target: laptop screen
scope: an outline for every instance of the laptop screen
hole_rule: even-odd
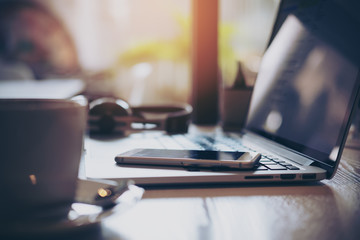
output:
[[[247,129],[266,137],[330,166],[334,166],[337,159],[349,125],[349,118],[358,90],[358,78],[360,54],[358,49],[359,37],[357,26],[350,17],[340,11],[338,7],[328,1],[318,1],[317,5],[299,8],[288,15],[266,51],[255,85],[247,121]]]

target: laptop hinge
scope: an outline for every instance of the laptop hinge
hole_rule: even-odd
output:
[[[282,145],[269,140],[260,136],[250,133],[251,132],[246,132],[243,136],[243,143],[247,146],[251,147],[258,151],[262,150],[271,153],[275,155],[275,154],[287,159],[296,163],[304,166],[308,166],[312,165],[315,161],[309,157],[302,154],[286,147]],[[256,149],[260,147],[261,149]]]

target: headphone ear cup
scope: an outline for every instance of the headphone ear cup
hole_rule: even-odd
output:
[[[96,133],[109,134],[115,131],[117,126],[123,126],[127,123],[117,122],[115,118],[118,117],[131,116],[131,110],[129,106],[125,101],[118,99],[105,98],[101,98],[94,101],[90,103],[89,115],[89,119],[90,133]]]
[[[98,127],[98,128],[101,133],[108,134],[114,131],[116,124],[114,119],[112,115],[110,114],[103,114],[99,119],[97,123]]]
[[[174,116],[170,116],[166,119],[165,126],[165,131],[169,134],[178,134],[187,133],[191,121],[190,114],[185,114],[183,115]]]

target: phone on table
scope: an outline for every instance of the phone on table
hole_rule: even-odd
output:
[[[261,154],[253,152],[222,151],[196,150],[181,150],[159,149],[134,149],[127,152],[119,154],[115,157],[115,161],[119,164],[130,164],[170,166],[188,167],[211,168],[223,168],[246,169],[252,169],[258,166]]]

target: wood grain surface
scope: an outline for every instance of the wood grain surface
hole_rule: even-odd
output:
[[[142,200],[135,206],[124,213],[112,215],[102,223],[104,239],[219,239],[223,240],[232,239],[360,239],[360,151],[356,149],[346,149],[336,174],[333,179],[311,184],[291,185],[258,184],[254,185],[209,186],[172,189],[147,189]]]

